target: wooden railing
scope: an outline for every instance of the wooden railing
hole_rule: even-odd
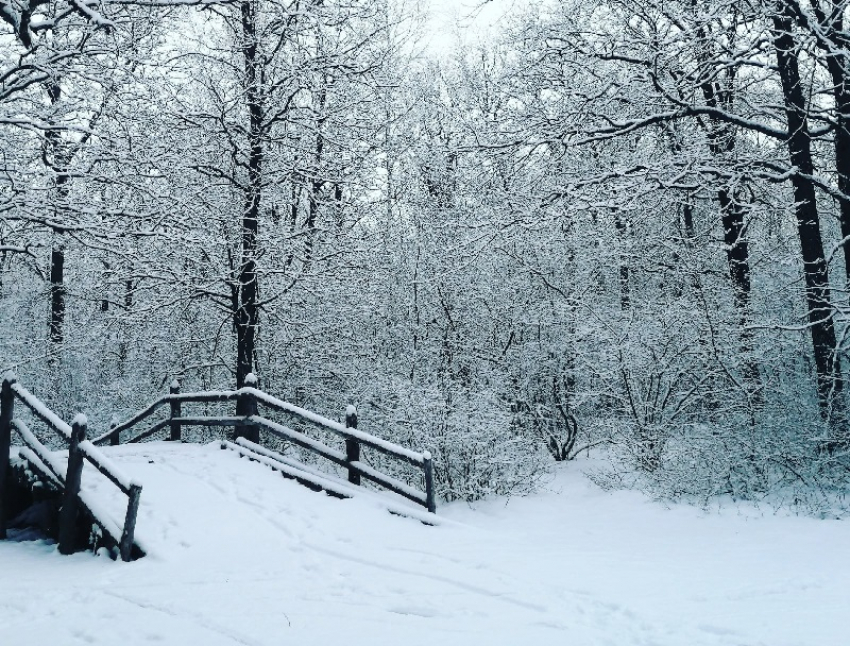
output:
[[[127,561],[132,558],[136,520],[142,486],[131,479],[109,460],[87,438],[87,418],[81,414],[76,416],[70,426],[18,382],[13,375],[7,374],[3,379],[0,394],[0,538],[5,538],[6,509],[4,505],[7,495],[4,490],[9,462],[12,431],[16,431],[26,448],[21,452],[35,471],[61,488],[63,496],[59,519],[59,552],[67,554],[74,552],[78,514],[82,506],[92,519],[118,546],[122,560]],[[84,462],[89,463],[116,486],[128,499],[123,527],[119,527],[104,514],[98,511],[93,500],[89,500],[80,490]],[[67,465],[38,440],[23,420],[14,418],[15,400],[20,402],[57,435],[68,448]]]
[[[170,391],[124,422],[115,425],[106,433],[94,439],[93,443],[115,445],[143,441],[168,427],[171,441],[181,441],[183,426],[211,426],[234,427],[233,440],[243,439],[242,446],[250,444],[260,448],[260,430],[310,451],[347,470],[349,483],[359,485],[365,479],[423,506],[430,512],[436,513],[433,464],[430,453],[413,451],[358,430],[356,409],[350,405],[346,411],[345,425],[274,397],[256,388],[257,382],[253,375],[247,375],[245,387],[234,391],[207,391],[181,394],[179,382],[171,383]],[[360,459],[363,446],[423,470],[424,491],[420,491],[399,480],[370,467]],[[344,440],[345,451],[339,451],[299,431],[260,415],[258,411],[260,404],[271,410],[289,415],[339,436]],[[235,416],[189,416],[183,414],[182,403],[212,403],[235,402]],[[121,437],[126,433],[150,417],[167,403],[170,414],[143,431]]]
[[[96,445],[140,442],[167,428],[170,440],[181,441],[185,426],[234,427],[233,442],[226,441],[221,445],[269,464],[299,481],[315,484],[331,493],[343,490],[310,467],[262,446],[260,433],[295,444],[347,470],[349,484],[358,485],[365,479],[424,507],[431,513],[436,513],[433,461],[430,453],[414,451],[358,430],[357,410],[348,406],[343,424],[276,398],[258,389],[254,375],[248,375],[245,387],[232,391],[212,391],[181,393],[179,383],[172,382],[169,394],[158,399],[143,410],[91,441],[87,439],[87,418],[80,414],[69,425],[19,383],[13,375],[6,374],[0,390],[0,538],[6,538],[7,482],[12,432],[19,436],[23,446],[19,453],[43,479],[54,484],[63,495],[59,521],[59,550],[64,554],[74,551],[78,513],[82,509],[118,547],[122,560],[129,560],[140,551],[134,540],[136,520],[142,488],[108,460]],[[80,489],[83,467],[86,461],[116,486],[128,499],[123,527],[119,527]],[[365,447],[422,470],[424,492],[367,464],[361,460],[361,451]],[[22,420],[14,417],[16,401],[21,403],[58,436],[68,451],[67,463],[45,446]],[[305,433],[260,415],[260,405],[332,433],[344,440],[344,451],[333,448]],[[219,403],[235,402],[235,416],[192,416],[183,414],[183,403]],[[141,432],[127,433],[167,404],[169,415]]]

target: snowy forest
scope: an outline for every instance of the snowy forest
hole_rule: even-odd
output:
[[[83,410],[99,432],[144,406],[178,379],[185,390],[241,387],[253,372],[265,391],[335,419],[356,404],[364,431],[433,453],[439,497],[447,501],[531,492],[552,467],[590,450],[608,465],[593,477],[602,487],[638,489],[662,498],[708,501],[718,496],[762,500],[815,515],[846,508],[850,466],[850,36],[846,0],[570,0],[514,3],[496,36],[434,52],[423,45],[428,26],[417,3],[388,0],[0,0],[0,370],[11,370],[63,417]]]

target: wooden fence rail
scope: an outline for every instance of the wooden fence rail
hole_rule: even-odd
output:
[[[362,478],[424,507],[431,513],[436,513],[433,461],[430,452],[417,452],[358,430],[357,410],[352,406],[347,407],[343,424],[283,401],[260,390],[254,375],[247,376],[245,387],[232,391],[210,391],[182,393],[178,381],[171,382],[168,394],[159,398],[124,422],[113,424],[109,431],[91,440],[87,440],[87,419],[80,414],[69,425],[18,382],[12,374],[6,374],[0,390],[0,538],[5,538],[8,504],[6,487],[12,432],[20,437],[25,447],[20,453],[35,470],[51,480],[62,490],[63,500],[60,512],[59,547],[61,552],[68,553],[74,549],[75,529],[81,507],[117,543],[122,560],[129,560],[133,552],[136,521],[142,487],[126,475],[106,458],[96,445],[140,442],[167,428],[170,440],[182,442],[184,426],[207,426],[234,427],[233,440],[253,449],[268,451],[260,446],[260,431],[299,446],[345,469],[350,484],[359,486]],[[84,462],[89,463],[118,488],[128,499],[123,528],[99,516],[80,490]],[[364,446],[423,471],[424,491],[419,490],[364,463],[360,454]],[[68,448],[68,459],[65,465],[36,438],[23,421],[14,417],[14,405],[17,400],[53,431]],[[260,415],[260,405],[337,435],[344,440],[344,452],[328,446],[304,433]],[[183,413],[183,403],[218,403],[235,402],[235,416],[194,416]],[[167,403],[168,416],[147,429],[123,439],[121,435],[145,421]],[[295,463],[279,454],[276,459]],[[301,465],[306,474],[312,468]]]
[[[13,429],[38,460],[32,464],[40,473],[46,468],[63,490],[59,521],[59,551],[65,555],[75,550],[76,531],[80,509],[84,508],[102,530],[109,534],[118,546],[122,561],[131,560],[135,538],[135,526],[142,486],[131,479],[101,453],[87,438],[87,418],[80,413],[69,425],[20,384],[12,374],[6,374],[3,379],[0,394],[0,538],[6,538],[7,508],[6,474],[10,457],[11,436]],[[83,497],[80,490],[84,462],[89,463],[117,487],[128,499],[123,528],[117,528],[107,519],[101,517]],[[68,463],[64,465],[35,436],[23,421],[14,417],[14,401],[19,401],[52,430],[68,448]]]
[[[207,391],[182,393],[178,381],[171,382],[169,394],[162,396],[124,422],[114,425],[109,431],[94,439],[92,443],[113,445],[138,442],[149,438],[166,428],[170,429],[170,440],[180,440],[183,436],[183,428],[187,426],[234,427],[233,439],[244,438],[254,444],[260,444],[260,430],[306,449],[347,470],[349,483],[359,485],[363,478],[425,507],[433,514],[436,510],[432,457],[429,452],[417,452],[358,430],[357,410],[351,405],[346,409],[345,424],[340,423],[279,399],[257,388],[257,381],[254,375],[247,375],[245,387],[232,391]],[[363,446],[420,469],[423,473],[424,491],[420,491],[388,475],[383,474],[363,463],[360,458]],[[287,426],[271,420],[259,414],[260,405],[277,412],[286,414],[341,437],[345,443],[344,453]],[[217,403],[235,402],[235,416],[193,416],[184,414],[182,403]],[[122,439],[121,435],[145,421],[167,403],[170,416],[160,420],[147,429]]]

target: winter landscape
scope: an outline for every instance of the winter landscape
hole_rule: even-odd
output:
[[[850,1],[824,0],[0,0],[0,644],[394,644],[836,646],[849,643],[842,621],[850,592]]]

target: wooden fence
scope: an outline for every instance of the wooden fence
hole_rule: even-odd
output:
[[[19,454],[41,478],[54,484],[63,493],[59,521],[59,550],[64,554],[74,552],[78,514],[83,510],[118,547],[122,560],[129,560],[141,551],[134,543],[135,526],[142,486],[129,478],[105,457],[96,445],[113,445],[140,442],[167,428],[170,441],[182,441],[185,426],[234,427],[233,442],[225,441],[221,445],[268,465],[305,484],[338,494],[343,490],[312,468],[262,446],[260,431],[303,448],[345,469],[350,484],[357,485],[364,479],[422,506],[432,513],[436,513],[433,462],[429,452],[416,452],[358,430],[357,409],[348,406],[344,425],[276,398],[258,389],[254,375],[246,376],[246,387],[232,391],[209,391],[181,393],[178,381],[171,384],[170,392],[124,422],[114,424],[110,430],[91,441],[87,439],[87,418],[80,414],[69,425],[17,382],[13,375],[6,374],[0,393],[0,539],[6,537],[7,481],[12,433],[16,432],[23,444]],[[129,498],[123,527],[116,526],[80,489],[83,467],[87,461]],[[376,451],[422,471],[424,492],[368,465],[360,459],[363,448]],[[68,449],[67,464],[40,442],[24,422],[14,416],[16,401],[21,403],[57,435]],[[336,435],[344,441],[344,451],[336,449],[300,431],[260,415],[259,406],[290,416]],[[183,404],[235,402],[235,416],[194,416],[183,414]],[[142,431],[130,431],[168,404],[168,416]]]
[[[431,513],[436,513],[433,464],[431,453],[413,451],[358,430],[356,410],[350,405],[346,411],[345,425],[274,397],[256,388],[257,382],[254,375],[247,375],[245,387],[232,391],[208,391],[181,393],[179,382],[172,382],[169,394],[163,396],[124,422],[113,425],[109,431],[93,440],[94,444],[114,445],[140,442],[168,428],[169,440],[178,441],[183,439],[182,429],[187,426],[234,427],[233,439],[241,444],[243,448],[266,449],[260,445],[260,429],[280,439],[290,442],[346,469],[349,483],[359,485],[365,479],[423,506]],[[370,467],[360,459],[363,446],[422,470],[425,491],[418,490],[399,480]],[[290,427],[263,417],[258,413],[261,405],[271,410],[286,414],[336,435],[344,440],[344,452],[331,447],[320,441]],[[235,416],[195,416],[183,414],[183,404],[235,402]],[[168,415],[144,430],[132,432],[136,427],[168,404]]]
[[[59,520],[59,552],[69,554],[75,550],[78,515],[82,509],[118,547],[122,560],[129,561],[133,556],[135,526],[142,486],[125,475],[87,439],[87,418],[81,414],[76,416],[70,426],[19,383],[13,375],[7,374],[3,379],[0,394],[0,538],[6,538],[7,470],[9,466],[12,431],[16,432],[25,446],[19,453],[41,477],[56,484],[63,492]],[[89,463],[117,487],[128,499],[123,528],[117,526],[104,514],[98,511],[94,502],[88,499],[80,490],[84,462]],[[15,401],[20,402],[51,429],[68,448],[68,459],[66,464],[38,440],[23,420],[15,418]]]

